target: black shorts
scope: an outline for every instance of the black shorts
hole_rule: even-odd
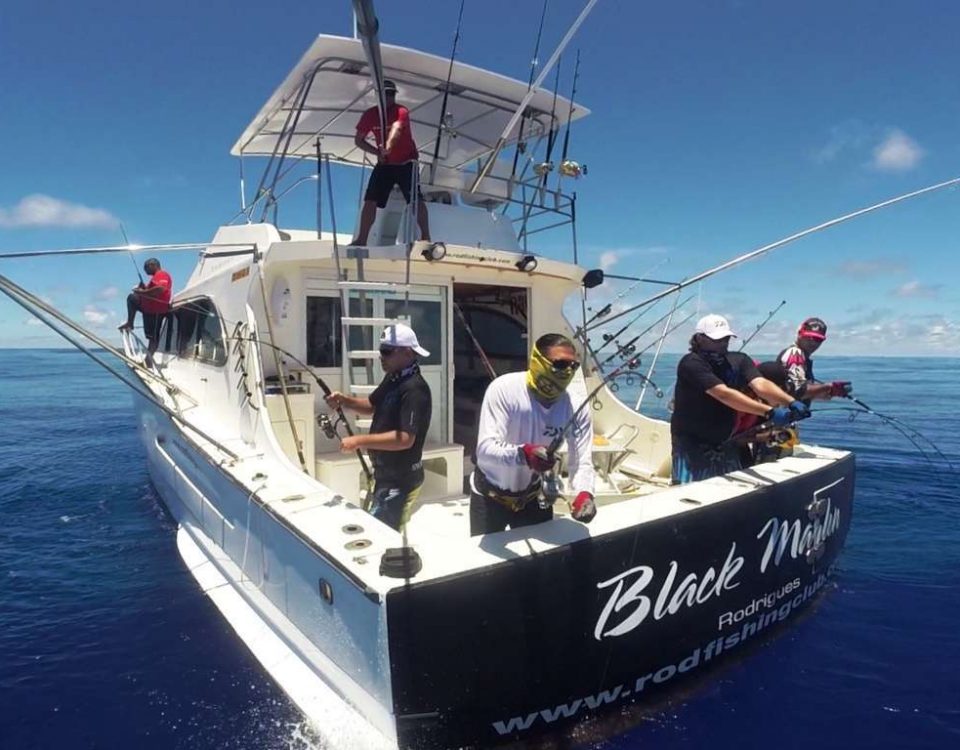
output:
[[[141,311],[144,334],[148,340],[154,340],[159,339],[163,322],[166,316],[162,313],[147,313]]]
[[[406,202],[410,203],[411,189],[411,182],[416,162],[410,161],[400,165],[384,164],[378,164],[374,167],[368,183],[364,197],[364,201],[374,201],[378,208],[384,208],[394,185],[398,185]],[[424,200],[418,186],[417,191],[419,200]]]

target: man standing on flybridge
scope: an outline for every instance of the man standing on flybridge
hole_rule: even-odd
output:
[[[381,130],[379,106],[374,106],[365,111],[357,123],[355,139],[355,145],[363,151],[376,157],[377,161],[369,179],[360,216],[360,226],[356,237],[351,244],[365,246],[378,208],[384,208],[394,185],[398,185],[407,203],[411,201],[411,188],[419,154],[413,138],[409,110],[396,103],[397,86],[393,81],[385,80],[386,113],[384,118],[388,132],[385,144]],[[417,184],[417,222],[420,230],[421,240],[430,241],[427,210]],[[372,145],[366,138],[372,131],[376,145]]]
[[[409,326],[400,323],[384,328],[379,347],[381,364],[386,374],[380,385],[368,396],[347,396],[340,392],[333,392],[325,398],[330,407],[347,407],[361,414],[374,414],[368,434],[343,437],[340,449],[346,453],[365,448],[369,451],[374,468],[375,484],[369,506],[370,513],[384,523],[399,531],[406,523],[424,480],[422,450],[430,423],[432,407],[430,389],[420,372],[416,356],[429,357],[429,352],[420,346],[416,334]]]

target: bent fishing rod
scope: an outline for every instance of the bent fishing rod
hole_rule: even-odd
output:
[[[896,417],[878,412],[861,400],[850,395],[842,396],[857,406],[848,407],[833,405],[816,410],[825,412],[834,411],[849,412],[849,418],[852,422],[858,414],[866,413],[877,418],[883,423],[892,427],[896,430],[912,444],[931,465],[936,465],[918,440],[923,440],[949,468],[952,472],[957,473],[957,468],[953,463],[939,448],[935,442],[911,425]]]
[[[241,341],[266,346],[288,358],[312,376],[323,393],[325,397],[331,395],[333,392],[321,377],[308,366],[292,353],[285,349],[254,337],[236,336],[227,336],[226,340]],[[318,415],[317,419],[318,425],[328,439],[339,439],[338,425],[342,423],[349,436],[355,436],[341,406],[333,407],[338,419],[332,423],[327,414]],[[355,451],[368,482],[374,482],[373,472],[359,447]]]
[[[742,341],[737,351],[742,351],[745,347],[766,325],[786,303],[786,300],[782,300],[778,306],[772,310],[768,312],[767,317],[760,323],[755,326],[755,330],[746,339]]]
[[[836,218],[801,231],[736,257],[717,266],[678,283],[618,313],[605,321],[607,323],[644,307],[686,287],[791,243],[802,238],[874,211],[929,193],[960,184],[960,177],[958,177],[898,196]],[[585,333],[591,329],[585,329]]]

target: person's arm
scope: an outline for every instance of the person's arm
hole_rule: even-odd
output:
[[[388,432],[349,436],[343,438],[341,442],[341,451],[350,452],[361,448],[374,449],[380,451],[400,451],[409,449],[415,443],[415,435],[399,430]]]
[[[505,426],[509,423],[510,415],[503,399],[501,389],[495,384],[488,387],[482,403],[478,431],[478,440],[476,449],[477,461],[484,460],[488,463],[496,463],[512,465],[519,465],[525,463],[520,453],[520,445],[507,442]]]
[[[409,116],[409,111],[406,107],[397,107],[397,118],[394,123],[390,126],[387,138],[385,142],[384,153],[388,156],[396,144],[396,142],[402,132],[410,127]]]
[[[324,397],[326,402],[332,408],[347,408],[362,415],[369,415],[373,413],[373,407],[368,396],[349,396],[338,391],[335,391]]]
[[[132,291],[141,296],[155,298],[163,294],[169,287],[169,283],[167,278],[162,277],[159,281],[152,278],[146,286],[139,286]]]
[[[804,392],[804,398],[812,400],[830,400],[833,396],[833,386],[829,383],[818,383],[808,382],[807,386]]]
[[[577,419],[567,439],[568,447],[568,465],[570,469],[572,489],[574,493],[587,492],[594,495],[596,477],[592,458],[593,430],[589,406],[577,415]]]
[[[375,146],[370,143],[367,139],[367,133],[362,133],[358,130],[355,136],[354,143],[356,147],[368,154],[370,154],[379,158],[380,154],[380,150]]]
[[[706,390],[706,393],[735,411],[761,416],[765,416],[770,410],[770,406],[749,397],[737,390],[721,383]],[[750,382],[751,388],[754,382]]]
[[[750,388],[759,396],[771,404],[789,406],[795,399],[771,381],[761,376],[758,376],[749,381]]]
[[[361,117],[357,124],[354,142],[355,146],[366,153],[370,154],[379,158],[381,155],[381,151],[379,147],[369,142],[367,138],[372,129],[371,116],[368,109]]]

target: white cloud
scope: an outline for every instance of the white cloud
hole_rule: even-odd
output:
[[[119,222],[111,213],[103,209],[90,207],[62,200],[44,194],[34,194],[25,197],[11,208],[0,207],[0,227],[13,228],[116,228]]]
[[[895,296],[903,298],[933,298],[937,297],[939,293],[940,285],[930,285],[924,284],[916,280],[913,280],[902,285],[895,290]]]
[[[25,319],[24,319],[23,323],[28,326],[32,326],[36,327],[44,325],[38,318],[31,316]]]
[[[894,172],[907,171],[916,166],[924,156],[924,150],[911,138],[905,133],[898,129],[892,129],[886,136],[874,149],[871,165],[877,170]]]
[[[601,254],[599,258],[599,266],[605,271],[610,270],[620,259],[620,253],[617,251],[606,251]]]
[[[93,305],[86,305],[83,311],[83,316],[84,320],[96,326],[102,326],[115,317],[115,312],[101,309]]]
[[[116,298],[119,293],[118,287],[111,285],[101,289],[96,293],[95,298],[99,300],[111,300]]]
[[[871,261],[845,261],[835,268],[834,272],[840,275],[857,279],[865,279],[880,276],[903,273],[906,269],[905,264],[889,259],[879,259]]]

